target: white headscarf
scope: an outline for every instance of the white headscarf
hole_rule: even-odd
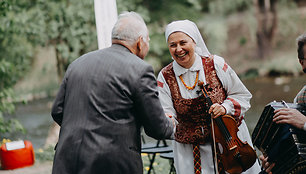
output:
[[[168,38],[172,33],[177,32],[183,32],[193,39],[194,40],[196,44],[196,48],[195,51],[198,55],[203,56],[209,56],[210,54],[200,33],[198,28],[194,22],[187,20],[180,20],[178,21],[174,21],[167,25],[165,33],[166,41],[167,42],[168,42]]]

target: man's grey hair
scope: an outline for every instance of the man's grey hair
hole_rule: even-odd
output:
[[[299,59],[303,59],[305,58],[305,54],[303,49],[304,47],[305,44],[306,46],[306,33],[305,33],[301,35],[295,40],[297,40],[298,48],[297,47],[298,57]]]
[[[147,42],[148,32],[148,30],[145,23],[143,19],[138,13],[134,12],[124,12],[118,16],[118,19],[114,26],[112,30],[112,39],[114,39],[123,40],[128,42],[131,44],[135,43],[139,37],[142,37],[145,42]]]

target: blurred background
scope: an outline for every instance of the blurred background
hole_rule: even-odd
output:
[[[156,74],[166,65],[172,61],[167,46],[164,35],[165,27],[170,21],[188,19],[193,21],[197,24],[210,52],[223,57],[226,61],[236,72],[253,95],[251,102],[252,107],[247,113],[245,117],[251,133],[255,126],[264,106],[273,100],[291,102],[297,93],[305,84],[305,76],[298,62],[296,48],[296,37],[306,31],[306,0],[179,0],[117,0],[117,11],[135,11],[141,14],[148,26],[150,33],[150,51],[145,60],[153,66]],[[38,156],[42,159],[52,160],[53,150],[45,146],[49,130],[53,122],[50,113],[52,102],[56,94],[66,69],[71,62],[83,54],[98,49],[95,19],[94,0],[0,0],[0,141],[4,142],[19,139],[26,139],[32,142]]]

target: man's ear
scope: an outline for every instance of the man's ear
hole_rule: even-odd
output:
[[[138,37],[136,44],[137,48],[137,52],[138,50],[140,52],[142,48],[142,37]]]

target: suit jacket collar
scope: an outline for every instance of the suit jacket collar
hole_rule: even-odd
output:
[[[128,48],[120,44],[113,44],[112,43],[111,48],[117,49],[128,52],[132,53]]]

